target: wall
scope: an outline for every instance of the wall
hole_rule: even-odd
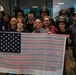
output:
[[[9,0],[0,0],[1,5],[3,6],[5,11],[9,14],[10,14],[10,11]]]
[[[46,5],[46,1],[47,1],[48,5],[47,3],[47,6],[51,8],[53,7],[53,3],[52,0],[18,0],[20,1],[20,6],[23,8],[29,8],[27,7],[32,8],[32,6],[38,6],[39,8],[44,5]],[[15,0],[0,0],[1,5],[4,7],[6,13],[7,12],[9,14],[13,15],[15,13],[13,11],[15,6],[14,3]],[[11,1],[11,2],[10,3],[10,1]]]

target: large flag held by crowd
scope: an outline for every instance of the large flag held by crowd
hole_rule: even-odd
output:
[[[11,32],[13,33],[5,32],[0,32],[0,72],[20,74],[27,74],[42,75],[62,75],[63,71],[64,60],[65,46],[65,40],[66,42],[65,36],[56,34],[39,33],[15,33]]]

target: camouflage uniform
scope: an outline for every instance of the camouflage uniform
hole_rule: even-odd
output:
[[[75,64],[75,60],[73,56],[73,52],[71,48],[69,48],[69,49],[65,51],[65,59],[64,70],[66,75],[75,75],[74,72]]]

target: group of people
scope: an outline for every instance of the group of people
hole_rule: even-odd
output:
[[[73,14],[73,17],[69,17],[69,14],[67,10],[65,9],[61,10],[59,13],[59,14],[55,19],[55,21],[52,17],[51,19],[48,8],[45,6],[43,6],[40,11],[39,14],[39,16],[35,17],[35,14],[31,11],[29,12],[26,19],[25,19],[23,10],[22,9],[16,10],[16,11],[13,17],[10,17],[9,14],[5,13],[4,10],[5,9],[0,9],[0,31],[12,32],[16,32],[31,33],[44,33],[53,34],[57,34],[66,35],[66,48],[65,59],[64,64],[65,62],[64,67],[64,75],[73,75],[72,73],[72,69],[75,75],[76,73],[76,67],[74,62],[76,61],[76,49],[75,51],[76,47],[76,13]],[[68,50],[70,51],[71,49],[72,51],[70,55],[68,54]],[[69,65],[69,69],[68,66],[66,66],[66,64]],[[69,59],[71,62],[68,62]],[[70,50],[69,49],[69,47],[71,47]],[[72,68],[71,66],[72,64]],[[3,73],[2,75],[4,75]],[[70,58],[67,58],[68,57]]]

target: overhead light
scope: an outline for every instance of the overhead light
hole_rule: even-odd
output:
[[[61,5],[65,3],[59,3],[57,4],[61,4]]]
[[[38,6],[32,6],[32,8],[38,8]]]
[[[59,6],[54,6],[57,7],[61,7]]]

